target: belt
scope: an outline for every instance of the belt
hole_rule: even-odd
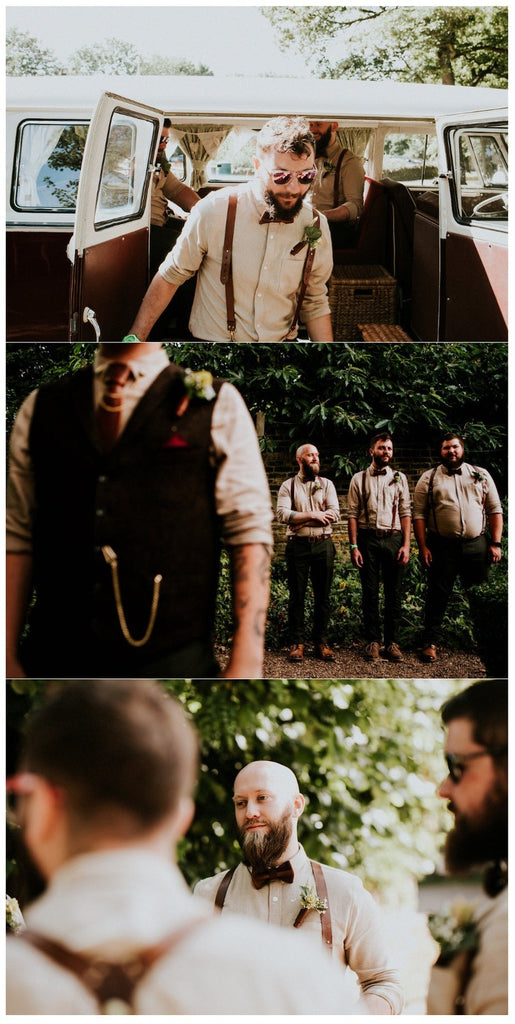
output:
[[[305,541],[309,543],[315,543],[327,539],[331,539],[331,534],[326,535],[312,536],[290,536],[286,539],[290,542],[295,541]]]
[[[376,537],[380,538],[398,534],[402,532],[399,530],[386,530],[366,528],[360,528],[359,533],[369,533]]]

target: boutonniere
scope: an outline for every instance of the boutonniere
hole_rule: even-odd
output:
[[[477,482],[484,482],[485,478],[483,474],[478,470],[473,470],[472,473],[472,478]]]
[[[301,899],[301,908],[294,922],[294,927],[300,927],[308,913],[313,910],[320,914],[326,913],[327,907],[327,900],[320,899],[316,891],[308,885],[304,885],[300,887]]]
[[[401,475],[399,471],[395,471],[393,475],[393,477],[390,481],[390,485],[395,484],[399,484],[401,481]]]
[[[322,238],[322,231],[316,224],[316,217],[312,223],[307,225],[304,230],[304,236],[303,240],[295,245],[290,251],[290,255],[297,255],[307,244],[311,250],[315,250]]]
[[[324,178],[329,174],[334,172],[336,168],[331,161],[324,161],[323,168],[323,173],[322,178]]]
[[[312,488],[312,493],[314,493],[318,491],[323,489],[322,485],[318,479],[313,483]]]
[[[437,966],[447,966],[457,954],[466,951],[475,952],[478,946],[478,936],[476,923],[474,919],[474,908],[464,901],[457,900],[443,912],[428,915],[428,927],[433,938],[440,947],[440,954],[437,962]]]
[[[25,930],[25,922],[16,898],[6,895],[6,921],[7,925],[12,931],[17,932]]]
[[[184,384],[187,395],[191,398],[196,398],[208,401],[212,401],[215,397],[215,391],[213,387],[213,377],[211,373],[205,370],[194,372],[188,368],[184,372]]]

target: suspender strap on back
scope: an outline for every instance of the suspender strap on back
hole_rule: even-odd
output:
[[[218,888],[215,899],[215,906],[218,910],[222,910],[227,892],[236,868],[233,868],[226,872],[226,873],[223,877]]]
[[[232,254],[234,230],[237,206],[237,198],[234,194],[229,196],[222,260],[220,279],[225,286],[227,319],[227,328],[231,342],[234,342],[235,336],[236,324],[234,306],[234,297],[232,267]]]
[[[111,999],[122,1002],[131,1009],[134,991],[143,977],[158,960],[177,946],[193,930],[208,918],[203,918],[190,921],[155,945],[142,950],[132,959],[123,963],[115,964],[71,951],[67,947],[36,932],[26,931],[19,934],[15,940],[27,942],[61,967],[76,975],[79,980],[95,997],[102,1009]]]

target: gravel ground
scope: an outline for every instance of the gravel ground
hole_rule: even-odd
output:
[[[477,679],[487,677],[485,667],[479,656],[474,653],[453,650],[443,647],[439,648],[437,661],[429,664],[422,663],[416,651],[404,652],[403,662],[394,663],[380,657],[379,662],[373,663],[365,661],[362,645],[356,645],[348,649],[334,646],[335,660],[331,662],[325,662],[314,656],[313,648],[306,645],[304,660],[299,663],[289,662],[287,655],[287,648],[278,653],[265,651],[263,678],[287,678],[318,679],[323,678],[346,679],[369,678],[450,678]],[[228,650],[222,649],[217,652],[220,663],[225,666],[228,656]]]

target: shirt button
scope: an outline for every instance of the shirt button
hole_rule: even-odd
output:
[[[257,297],[260,298],[262,297],[262,293],[257,293]]]
[[[274,903],[278,902],[278,897],[273,895],[272,900]]]
[[[96,509],[96,516],[98,517],[102,517],[104,514],[104,510],[102,509]]]
[[[100,484],[104,484],[107,480],[107,476],[103,475],[101,475],[100,477],[99,475],[98,481]]]

